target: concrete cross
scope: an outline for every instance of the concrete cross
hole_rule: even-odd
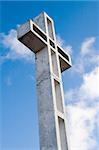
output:
[[[18,40],[20,41],[35,53],[36,71],[36,84],[37,88],[38,108],[39,127],[40,145],[40,150],[66,150],[68,149],[66,132],[66,121],[65,108],[63,90],[61,75],[62,72],[71,67],[71,60],[69,54],[66,53],[57,43],[55,33],[53,20],[44,12],[32,20],[27,21],[27,22],[19,27],[17,31]]]

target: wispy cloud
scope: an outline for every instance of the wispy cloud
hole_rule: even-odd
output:
[[[99,98],[99,89],[98,91],[99,87],[99,84],[96,83],[99,83],[99,67],[97,67],[89,73],[86,73],[83,77],[83,83],[81,87],[80,88],[81,95],[82,94],[86,95],[82,97],[86,98],[84,99],[94,99]]]
[[[21,58],[22,60],[22,58],[29,61],[33,60],[33,53],[25,46],[17,40],[17,34],[16,30],[12,29],[11,29],[8,34],[2,33],[0,33],[0,43],[3,49],[4,48],[5,50],[4,55],[3,53],[1,58],[3,60],[1,61],[10,59],[12,60],[19,59]]]
[[[5,82],[7,86],[11,86],[12,85],[12,81],[10,76],[8,76],[5,80]]]
[[[73,104],[74,104],[80,101],[81,103],[81,101],[85,101],[85,103],[92,102],[95,98],[95,100],[99,98],[99,83],[98,85],[99,81],[99,67],[95,67],[95,69],[88,73],[83,74],[82,78],[82,82],[80,86],[79,87],[75,87],[75,88],[70,90],[65,93],[65,96],[68,101],[69,102]]]
[[[69,145],[69,149],[72,150],[98,150],[99,146],[98,140],[95,134],[95,130],[97,125],[99,124],[99,120],[97,115],[99,114],[99,107],[96,106],[92,107],[87,107],[83,104],[78,104],[76,105],[68,105],[66,109],[68,116],[68,131],[69,137],[68,135],[69,139],[68,137]]]
[[[65,97],[67,105],[66,107],[69,136],[69,146],[70,150],[97,150],[99,149],[99,145],[98,141],[99,133],[97,130],[99,130],[99,116],[98,118],[99,110],[99,52],[95,47],[96,38],[94,37],[89,37],[91,38],[86,38],[81,44],[80,52],[76,58],[76,60],[73,65],[74,66],[71,70],[73,74],[72,75],[76,74],[75,75],[76,78],[80,76],[81,80],[81,82],[80,86],[76,85],[75,88],[71,88],[71,89],[65,92]],[[97,132],[97,136],[96,134]]]
[[[87,38],[81,43],[80,52],[79,52],[75,62],[74,63],[73,70],[72,68],[73,73],[77,73],[81,74],[87,71],[85,70],[89,67],[96,67],[94,66],[99,65],[99,49],[96,49],[95,46],[96,38],[94,37],[89,37],[91,38]]]
[[[84,42],[82,42],[81,47],[81,54],[85,56],[86,55],[90,53],[92,51],[93,51],[94,48],[93,45],[95,43],[96,39],[95,37],[89,37],[91,38],[86,38]]]
[[[58,35],[56,36],[57,44],[63,48],[67,53],[72,54],[72,46],[67,44],[66,44],[65,40],[64,40]]]

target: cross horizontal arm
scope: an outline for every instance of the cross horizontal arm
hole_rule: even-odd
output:
[[[62,72],[71,67],[71,60],[69,55],[56,43],[49,37],[48,36],[36,23],[31,20],[29,20],[29,21],[19,27],[17,33],[18,31],[18,40],[21,42],[35,53],[36,53],[49,45],[47,44],[51,44],[50,45],[53,50],[58,52],[60,62],[61,72]],[[56,45],[56,50],[55,47],[55,43]],[[48,41],[49,39],[49,43]]]
[[[19,27],[17,33],[18,31],[18,40],[21,42],[35,53],[36,53],[40,50],[47,46],[47,37],[45,33],[31,20],[29,20],[29,21]]]

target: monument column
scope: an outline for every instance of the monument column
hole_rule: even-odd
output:
[[[35,53],[36,71],[36,82],[37,92],[38,110],[39,126],[40,146],[40,150],[68,150],[66,131],[66,121],[65,108],[63,90],[61,75],[62,72],[71,67],[71,60],[69,55],[57,44],[56,39],[53,20],[44,12],[43,12],[33,20],[34,21],[30,20],[28,22],[18,28],[18,39]]]

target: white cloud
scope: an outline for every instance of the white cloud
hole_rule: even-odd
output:
[[[94,48],[93,45],[95,42],[96,38],[95,37],[91,37],[86,39],[85,40],[81,45],[81,53],[82,55],[86,55],[91,52]]]
[[[69,102],[73,103],[77,103],[79,101],[84,101],[88,103],[89,101],[99,98],[99,67],[95,67],[94,70],[91,71],[91,72],[83,74],[82,79],[83,80],[81,86],[77,88],[77,87],[68,91],[65,93],[65,97]]]
[[[2,58],[3,59],[18,59],[23,58],[27,60],[33,60],[33,53],[25,46],[17,40],[17,34],[16,30],[12,29],[11,29],[8,34],[2,33],[0,33],[0,42],[5,49],[9,49],[9,50],[4,57],[3,55]]]
[[[61,46],[64,44],[64,40],[58,35],[57,34],[56,39],[57,43]]]
[[[90,67],[95,67],[97,65],[98,67],[99,63],[99,50],[95,48],[96,38],[94,37],[89,37],[91,38],[87,38],[81,43],[80,52],[78,53],[78,57],[77,55],[76,62],[74,58],[75,63],[74,61],[72,72],[73,73],[77,73],[82,75],[85,71],[86,73],[86,69],[88,69]]]
[[[91,37],[86,39],[82,42],[79,54],[78,55],[76,58],[76,60],[73,65],[74,67],[71,69],[73,73],[74,73],[78,76],[75,76],[76,80],[79,75],[81,79],[81,83],[80,86],[76,85],[75,88],[72,89],[72,88],[65,93],[65,98],[67,103],[66,110],[67,114],[68,132],[69,146],[70,150],[99,150],[99,145],[98,141],[99,135],[99,116],[98,118],[99,110],[99,51],[95,47],[96,38],[95,37]]]
[[[99,98],[99,67],[97,67],[90,73],[86,73],[83,77],[83,83],[81,87],[80,86],[80,90],[81,96],[83,93],[84,96],[82,97],[85,97],[87,99],[94,99]]]
[[[65,41],[58,35],[56,37],[57,44],[63,48],[67,53],[72,54],[72,46],[71,45],[67,45]]]
[[[99,145],[98,143],[98,139],[95,138],[94,132],[96,125],[98,125],[99,122],[97,122],[98,118],[96,117],[99,112],[99,107],[93,107],[89,108],[91,107],[82,106],[78,104],[79,105],[68,105],[66,109],[66,110],[68,113],[69,118],[67,119],[68,125],[68,134],[69,134],[68,138],[69,144],[69,149],[72,150],[98,150]]]
[[[98,118],[99,110],[99,67],[95,67],[92,71],[83,75],[83,81],[80,87],[73,89],[70,90],[65,93],[65,97],[66,101],[69,101],[68,105],[66,107],[67,114],[68,136],[69,146],[70,150],[95,150],[93,149],[98,150],[99,146],[98,140],[99,134],[98,129],[99,131],[99,116]],[[96,134],[97,132],[97,136]]]

